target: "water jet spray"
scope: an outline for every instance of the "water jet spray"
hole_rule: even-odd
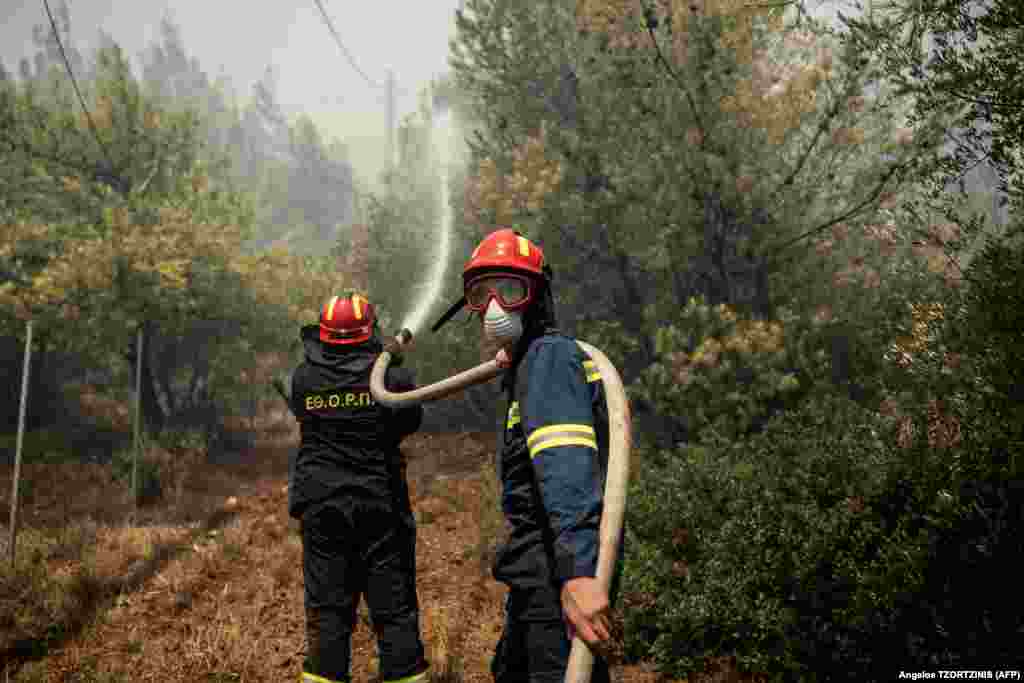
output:
[[[427,285],[415,307],[408,313],[400,326],[414,335],[422,325],[433,303],[440,295],[450,256],[451,237],[453,217],[450,203],[449,170],[453,154],[453,121],[450,109],[446,107],[439,109],[434,118],[431,133],[431,139],[438,158],[440,181],[441,224],[436,256],[428,278]]]

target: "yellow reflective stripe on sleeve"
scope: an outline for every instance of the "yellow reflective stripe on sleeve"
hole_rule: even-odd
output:
[[[536,457],[542,451],[553,447],[574,445],[589,448],[593,450],[598,450],[596,441],[582,436],[575,436],[573,437],[552,437],[541,441],[530,447],[530,455],[531,459]]]
[[[303,672],[300,681],[303,683],[340,683],[340,682],[313,674],[305,672]]]
[[[520,422],[520,414],[518,402],[515,401],[511,403],[507,416],[506,428],[511,428]]]
[[[593,360],[585,360],[583,363],[584,372],[586,373],[586,380],[589,384],[602,378],[597,368]]]
[[[594,429],[590,425],[563,424],[548,426],[534,431],[527,439],[531,459],[545,449],[558,446],[573,445],[586,447],[597,450],[596,435]]]
[[[538,440],[549,435],[562,436],[580,434],[595,437],[596,434],[592,426],[583,424],[556,424],[534,430],[529,436],[527,440],[528,445],[532,445]]]
[[[428,680],[428,675],[427,670],[418,674],[402,678],[383,681],[383,683],[421,683]]]

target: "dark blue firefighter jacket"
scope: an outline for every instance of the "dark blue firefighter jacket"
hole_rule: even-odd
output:
[[[608,454],[608,419],[602,382],[597,369],[571,337],[548,333],[531,341],[516,365],[507,372],[504,384],[508,403],[497,466],[502,489],[502,505],[509,534],[506,544],[499,549],[494,566],[494,577],[514,588],[558,587],[568,579],[596,574],[600,522]]]

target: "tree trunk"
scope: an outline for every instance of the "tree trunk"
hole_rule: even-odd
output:
[[[600,157],[595,153],[584,153],[583,158],[567,153],[570,162],[580,164],[584,170],[581,192],[587,199],[584,203],[596,207],[604,205],[608,208],[600,218],[596,209],[594,216],[604,224],[598,232],[600,248],[595,254],[592,249],[593,245],[583,244],[570,230],[561,232],[582,253],[592,253],[601,260],[601,264],[617,273],[621,286],[613,290],[611,300],[607,304],[612,310],[604,311],[623,324],[624,329],[638,340],[639,349],[626,357],[619,371],[627,384],[654,361],[654,342],[645,329],[643,315],[648,299],[628,253],[617,247],[611,240],[607,226],[617,209],[598,196],[603,190],[616,191],[603,171]],[[598,288],[595,284],[596,291],[608,291],[603,284]],[[591,261],[588,265],[596,271],[598,264]],[[579,275],[584,278],[589,268]],[[583,121],[578,121],[579,126],[583,127]]]
[[[49,426],[54,420],[50,382],[47,381],[46,374],[49,370],[49,350],[44,334],[38,334],[33,351],[29,380],[29,395],[26,413],[26,432]]]
[[[27,407],[26,430],[42,428],[65,421],[63,414],[64,397],[61,387],[60,379],[55,373],[60,369],[60,362],[54,362],[54,349],[49,343],[49,336],[42,330],[35,329],[34,336],[32,358],[29,382],[30,386],[29,403]]]
[[[163,405],[166,416],[173,416],[180,407],[180,402],[175,395],[172,378],[179,363],[178,347],[181,341],[174,339],[170,339],[165,336],[161,340],[160,348],[155,344],[151,345],[152,349],[151,360],[155,366],[156,374],[159,378],[159,390],[165,399]]]
[[[613,317],[620,321],[624,329],[638,341],[639,349],[627,355],[620,369],[624,382],[628,383],[653,362],[655,357],[653,340],[647,332],[643,316],[643,312],[648,302],[645,292],[634,273],[636,269],[627,253],[615,247],[610,238],[606,225],[599,233],[603,249],[613,259],[612,265],[621,283],[613,297]]]
[[[687,266],[673,275],[673,286],[680,303],[684,304],[691,296],[703,296],[708,305],[724,304],[748,310],[761,318],[772,314],[768,282],[769,272],[767,264],[756,254],[741,253],[740,245],[743,240],[752,240],[755,232],[767,224],[767,214],[756,209],[747,217],[725,205],[717,195],[711,194],[704,197],[704,233],[701,253],[689,259]]]
[[[209,372],[209,365],[205,359],[197,357],[193,362],[190,383],[186,400],[189,407],[198,405],[206,385]]]
[[[143,382],[149,381],[158,406],[165,419],[174,414],[169,385],[165,382],[167,371],[167,364],[164,357],[157,348],[158,338],[157,328],[154,326],[148,330],[144,340],[143,351],[145,359]],[[146,370],[148,366],[149,379],[147,380]]]

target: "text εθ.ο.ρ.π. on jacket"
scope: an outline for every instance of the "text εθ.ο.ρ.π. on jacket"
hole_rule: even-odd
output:
[[[370,394],[369,379],[373,364],[383,349],[376,337],[364,343],[350,346],[328,346],[318,340],[316,325],[301,330],[306,359],[292,374],[290,407],[300,426],[301,442],[290,464],[289,513],[297,519],[310,504],[338,496],[393,498],[404,490],[405,462],[399,446],[402,439],[419,429],[424,411],[420,405],[396,410],[377,403]],[[407,391],[415,388],[412,372],[404,368],[391,366],[385,377],[385,386],[392,391]]]

